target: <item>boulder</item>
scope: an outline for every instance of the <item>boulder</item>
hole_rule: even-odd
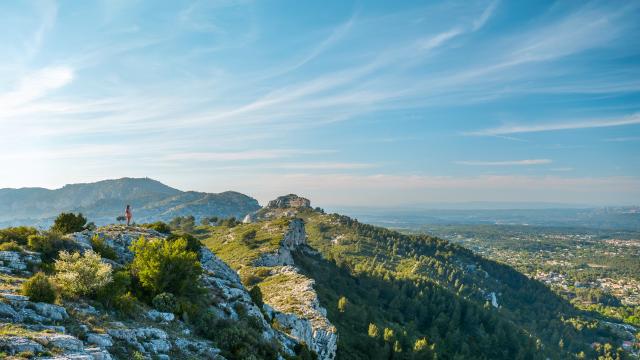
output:
[[[96,345],[103,348],[107,347],[111,347],[113,345],[113,341],[110,335],[106,334],[90,333],[86,335],[86,342]]]
[[[30,339],[24,337],[14,336],[0,336],[0,350],[9,354],[14,355],[19,353],[24,352],[38,353],[44,351],[44,347],[40,344]]]
[[[161,312],[154,309],[151,309],[147,314],[147,316],[151,319],[155,321],[164,322],[169,322],[174,320],[176,316],[172,313],[168,312]]]
[[[50,348],[52,347],[61,349],[65,351],[74,352],[80,352],[84,349],[82,341],[70,335],[56,334],[42,334],[35,338],[34,339],[35,341],[45,346]]]
[[[66,311],[63,307],[56,305],[46,303],[38,302],[39,303],[34,303],[33,308],[37,314],[54,321],[61,321],[67,319],[68,315]]]

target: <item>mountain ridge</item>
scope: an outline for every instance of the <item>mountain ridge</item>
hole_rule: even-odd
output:
[[[166,221],[177,216],[185,216],[192,215],[199,219],[212,216],[241,218],[245,215],[260,208],[257,200],[241,193],[230,191],[211,193],[192,191],[181,191],[150,178],[126,178],[111,179],[90,183],[69,184],[57,189],[34,188],[0,189],[0,226],[27,225],[49,226],[56,215],[61,212],[82,212],[98,225],[110,223],[123,212],[125,205],[130,204],[134,212],[134,220],[140,222],[161,220]]]

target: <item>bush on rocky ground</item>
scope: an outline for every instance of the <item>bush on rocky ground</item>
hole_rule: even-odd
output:
[[[23,249],[19,244],[14,241],[8,241],[10,242],[1,243],[0,246],[0,251],[14,251],[21,252],[24,250]]]
[[[202,271],[197,253],[188,249],[187,239],[181,238],[171,241],[166,241],[162,239],[148,239],[141,237],[130,245],[130,249],[135,254],[131,266],[132,274],[139,279],[141,287],[148,293],[150,299],[159,294],[165,292],[171,293],[178,297],[183,296],[188,297],[199,293],[198,279]]]
[[[158,222],[143,224],[140,226],[157,231],[164,234],[170,234],[171,232],[171,227],[167,224],[161,221],[156,221]]]
[[[87,251],[83,254],[63,251],[59,253],[59,259],[55,261],[55,270],[56,274],[54,278],[56,284],[59,288],[63,296],[74,298],[91,295],[108,284],[112,281],[112,269],[110,264],[106,264],[101,261],[101,256],[92,251]]]
[[[3,229],[0,229],[0,243],[11,242],[15,242],[21,245],[27,245],[28,240],[29,236],[37,234],[37,230],[34,227],[20,226],[18,227],[11,227]]]
[[[61,213],[55,220],[51,230],[65,234],[82,231],[87,223],[87,219],[80,213],[76,214],[72,213]]]
[[[55,288],[47,276],[43,272],[38,272],[33,276],[23,283],[21,287],[21,291],[22,295],[28,296],[30,300],[36,302],[40,302],[53,303],[56,298],[56,290]]]
[[[49,263],[56,259],[59,252],[64,250],[69,251],[77,250],[78,247],[76,243],[66,238],[60,233],[52,231],[48,231],[41,234],[33,234],[28,237],[28,248],[33,251],[40,252],[43,263]]]
[[[173,312],[171,313],[177,312],[178,308],[177,307],[177,303],[176,299],[174,295],[170,293],[165,292],[155,296],[152,301],[153,307],[159,311],[166,312]]]

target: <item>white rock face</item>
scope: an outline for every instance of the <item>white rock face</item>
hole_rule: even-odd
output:
[[[28,264],[40,264],[40,254],[38,253],[26,251],[25,252],[9,251],[0,251],[0,272],[9,273],[18,273],[25,272],[28,268]]]
[[[254,262],[254,266],[260,266],[269,267],[290,265],[294,265],[294,261],[291,252],[299,247],[299,246],[306,245],[306,235],[304,221],[301,219],[296,218],[291,220],[278,249],[275,253],[269,253],[262,255],[259,259]]]
[[[336,329],[326,317],[326,310],[319,303],[316,292],[313,288],[314,281],[299,273],[295,267],[289,266],[273,268],[271,276],[279,276],[287,280],[278,283],[277,287],[264,292],[265,309],[280,325],[289,335],[298,341],[306,343],[310,348],[318,354],[319,359],[328,360],[334,359],[336,354],[338,337]]]

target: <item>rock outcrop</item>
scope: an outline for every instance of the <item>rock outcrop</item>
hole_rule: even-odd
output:
[[[282,209],[287,208],[310,208],[310,200],[306,199],[307,198],[300,197],[294,194],[289,194],[287,195],[281,196],[273,200],[269,201],[267,208],[273,209],[278,208]]]
[[[277,322],[280,328],[297,341],[306,343],[311,350],[315,351],[321,360],[331,360],[335,358],[338,338],[337,331],[327,318],[326,311],[319,303],[317,295],[313,287],[314,281],[299,273],[295,266],[292,251],[306,251],[307,239],[304,222],[301,218],[295,218],[290,220],[276,253],[265,253],[251,265],[258,267],[271,267],[270,275],[258,285],[262,291],[265,304],[265,309],[272,321]]]
[[[254,266],[263,266],[268,267],[290,265],[294,265],[294,261],[291,252],[306,244],[306,234],[303,220],[298,218],[290,221],[287,229],[282,240],[281,240],[280,245],[276,252],[263,254],[259,259],[254,262]]]
[[[263,291],[266,311],[273,320],[292,337],[307,344],[310,348],[318,354],[319,359],[331,360],[335,358],[338,338],[336,329],[327,318],[326,310],[319,303],[317,295],[313,287],[314,281],[299,273],[294,266],[281,266],[273,269],[271,274],[260,286]]]
[[[9,274],[14,273],[28,273],[29,266],[40,264],[40,254],[38,253],[26,251],[19,252],[17,251],[0,251],[0,272]]]

